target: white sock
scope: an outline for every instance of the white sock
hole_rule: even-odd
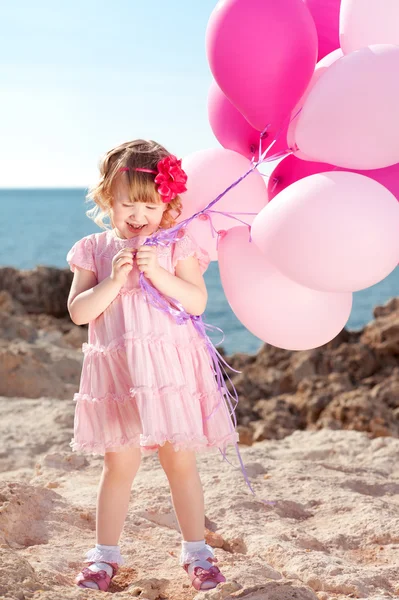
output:
[[[189,542],[182,540],[182,557],[187,556],[187,552],[191,554],[191,559],[187,568],[188,572],[190,576],[195,567],[200,567],[208,571],[212,565],[206,558],[213,555],[213,551],[209,545],[205,544],[205,540],[202,540],[193,542]],[[210,589],[216,587],[215,583],[208,581],[206,581],[201,584],[201,589]]]

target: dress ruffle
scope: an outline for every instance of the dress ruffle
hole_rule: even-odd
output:
[[[139,447],[142,454],[152,454],[169,440],[176,451],[183,449],[205,452],[221,450],[239,441],[239,436],[234,427],[224,390],[219,390],[215,377],[215,371],[206,342],[190,320],[178,325],[171,316],[153,307],[141,290],[139,282],[139,271],[136,264],[116,297],[98,317],[89,323],[88,342],[82,345],[83,361],[79,390],[74,396],[75,404],[74,435],[70,443],[72,449],[86,454],[99,455],[129,447]],[[114,238],[112,232],[88,235],[75,244],[67,256],[72,271],[75,265],[93,269],[99,282],[108,277],[112,269],[112,259],[121,248],[138,246],[144,241],[140,236],[127,240]],[[157,251],[161,266],[173,273],[178,261],[193,255],[197,256],[203,273],[210,261],[208,253],[199,247],[189,233],[186,233],[170,247],[159,247]]]
[[[239,435],[232,426],[228,427],[228,409],[223,398],[219,407],[209,419],[205,419],[220,400],[220,392],[190,394],[187,388],[175,388],[154,389],[149,388],[139,389],[131,388],[130,393],[124,397],[118,397],[113,394],[109,394],[103,397],[93,397],[87,394],[75,394],[74,399],[77,403],[75,415],[75,436],[70,443],[72,450],[94,455],[102,455],[106,452],[117,451],[122,448],[139,447],[143,455],[153,454],[168,441],[173,445],[175,451],[182,450],[192,450],[198,452],[213,452],[239,441]],[[224,412],[224,417],[217,416],[219,411]]]

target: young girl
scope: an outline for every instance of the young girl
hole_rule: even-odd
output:
[[[196,452],[217,450],[238,442],[239,436],[233,426],[224,400],[209,420],[205,419],[220,401],[221,393],[217,385],[206,345],[190,319],[179,325],[167,312],[159,310],[146,300],[139,282],[141,272],[169,302],[175,298],[190,315],[201,315],[206,307],[207,293],[203,275],[211,259],[184,228],[176,242],[165,246],[143,244],[159,230],[172,227],[181,213],[181,199],[175,190],[185,191],[185,187],[176,185],[187,179],[179,161],[162,146],[152,141],[137,140],[120,145],[108,152],[100,163],[101,179],[88,195],[96,205],[86,213],[105,231],[86,236],[75,243],[66,257],[74,276],[68,300],[68,309],[72,320],[78,325],[89,323],[88,342],[82,345],[84,356],[79,392],[73,397],[76,403],[73,439],[70,444],[73,450],[94,455],[104,455],[104,463],[98,492],[96,522],[96,545],[86,553],[86,566],[75,580],[78,585],[106,591],[112,578],[124,562],[118,543],[127,513],[132,483],[140,465],[141,456],[157,452],[170,486],[173,505],[183,538],[180,561],[196,590],[210,589],[226,579],[212,562],[217,562],[212,549],[204,540],[204,506],[203,491],[196,463]],[[112,228],[103,223],[109,217]]]

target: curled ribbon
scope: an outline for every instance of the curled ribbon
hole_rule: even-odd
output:
[[[187,313],[181,303],[175,299],[161,294],[148,280],[142,271],[139,277],[139,283],[147,301],[159,310],[171,315],[177,324],[181,325],[191,320],[193,325],[205,342],[212,362],[220,395],[219,401],[210,414],[206,416],[207,421],[220,406],[225,396],[231,412],[229,413],[233,420],[233,424],[229,418],[230,429],[233,433],[237,425],[235,410],[238,403],[238,397],[237,392],[224,366],[237,373],[242,373],[233,368],[227,363],[214,346],[205,331],[220,331],[224,337],[217,344],[221,344],[225,338],[223,331],[218,327],[205,323],[200,315],[194,315]],[[214,227],[209,213],[218,213],[246,224],[249,228],[250,235],[250,225],[232,215],[238,214],[245,215],[258,213],[237,212],[233,213],[222,211],[211,210],[212,206],[253,171],[260,163],[274,160],[280,156],[291,154],[291,150],[265,158],[268,151],[273,146],[282,130],[280,132],[270,146],[262,154],[261,147],[263,138],[267,137],[266,133],[269,126],[260,134],[259,159],[256,163],[252,157],[250,169],[213,200],[203,209],[171,228],[157,232],[154,236],[145,240],[144,245],[161,246],[167,246],[179,240],[181,236],[180,229],[186,226],[195,218],[209,221],[213,238],[217,232],[217,248],[218,246],[219,238],[225,236],[225,230],[217,231]],[[250,483],[236,441],[234,443],[243,475],[248,486],[254,496],[257,496]],[[227,387],[223,375],[228,379],[233,390],[233,395]],[[259,499],[263,504],[274,505],[276,501]],[[226,452],[219,448],[225,461],[234,467],[227,459]]]

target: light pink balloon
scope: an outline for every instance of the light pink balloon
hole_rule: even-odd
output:
[[[318,290],[342,292],[357,291],[378,283],[393,271],[397,264],[399,253],[399,204],[393,194],[373,179],[354,173],[341,171],[317,174],[301,179],[285,189],[257,215],[252,225],[253,241],[285,275],[304,285]]]
[[[353,52],[363,47],[375,44],[392,44],[399,45],[399,4],[398,0],[342,0],[340,18],[340,44],[345,54]]]
[[[222,146],[227,149],[233,150],[241,154],[250,160],[254,156],[257,161],[259,157],[259,148],[260,132],[251,126],[245,118],[222,92],[216,82],[212,81],[209,91],[208,98],[208,116],[210,124],[214,134]],[[288,150],[286,132],[281,134],[276,142],[271,149],[267,156]],[[262,140],[261,150],[263,153],[273,140],[268,136]]]
[[[271,174],[268,183],[268,196],[270,201],[284,189],[299,180],[311,175],[324,172],[335,171],[341,171],[345,169],[325,163],[305,161],[299,159],[294,155],[289,155],[281,161],[279,163]],[[388,189],[399,201],[399,163],[392,166],[381,169],[360,171],[352,171],[371,178],[378,182]]]
[[[188,175],[187,191],[182,194],[183,211],[179,218],[178,222],[188,218],[204,208],[232,184],[246,173],[250,168],[250,161],[238,153],[230,150],[219,148],[198,151],[187,156],[182,161],[182,167]],[[255,215],[233,215],[249,224],[252,223],[256,215],[268,202],[266,186],[260,173],[256,169],[228,192],[217,202],[213,205],[212,209],[227,212],[251,212]],[[213,238],[210,223],[198,216],[188,226],[189,230],[200,245],[209,252],[211,260],[217,260],[217,234]],[[211,214],[213,224],[217,231],[226,230],[237,225],[238,221],[223,215]]]
[[[396,133],[399,127],[399,47],[391,45],[377,45],[364,48],[344,56],[331,65],[311,90],[302,109],[295,127],[295,140],[297,147],[308,160],[324,162],[351,169],[374,169],[386,167],[399,162],[399,137]]]
[[[310,93],[316,84],[329,67],[343,56],[342,49],[338,48],[326,56],[317,63],[313,76],[304,94],[293,110],[291,116],[291,120],[288,127],[287,134],[287,144],[289,148],[294,149],[296,145],[295,138],[296,128],[299,120],[300,112],[304,105]],[[295,154],[298,158],[302,158],[303,160],[307,160],[307,157],[299,149],[295,149]]]
[[[223,92],[255,129],[262,131],[270,123],[271,140],[305,90],[313,73],[317,56],[317,34],[314,22],[303,0],[250,0],[225,0],[218,2],[209,19],[206,35],[206,45],[208,61],[215,80]]]
[[[305,350],[315,348],[327,343],[337,335],[345,325],[350,315],[352,304],[352,293],[341,294],[315,291],[300,285],[286,277],[260,252],[253,242],[249,242],[249,232],[246,226],[238,226],[229,230],[219,243],[219,266],[222,285],[228,301],[234,313],[247,329],[262,340],[277,347],[292,350]]]
[[[339,21],[341,0],[303,0],[309,9],[315,22],[318,36],[318,60],[320,60],[325,56],[335,50],[340,46],[339,39]]]

